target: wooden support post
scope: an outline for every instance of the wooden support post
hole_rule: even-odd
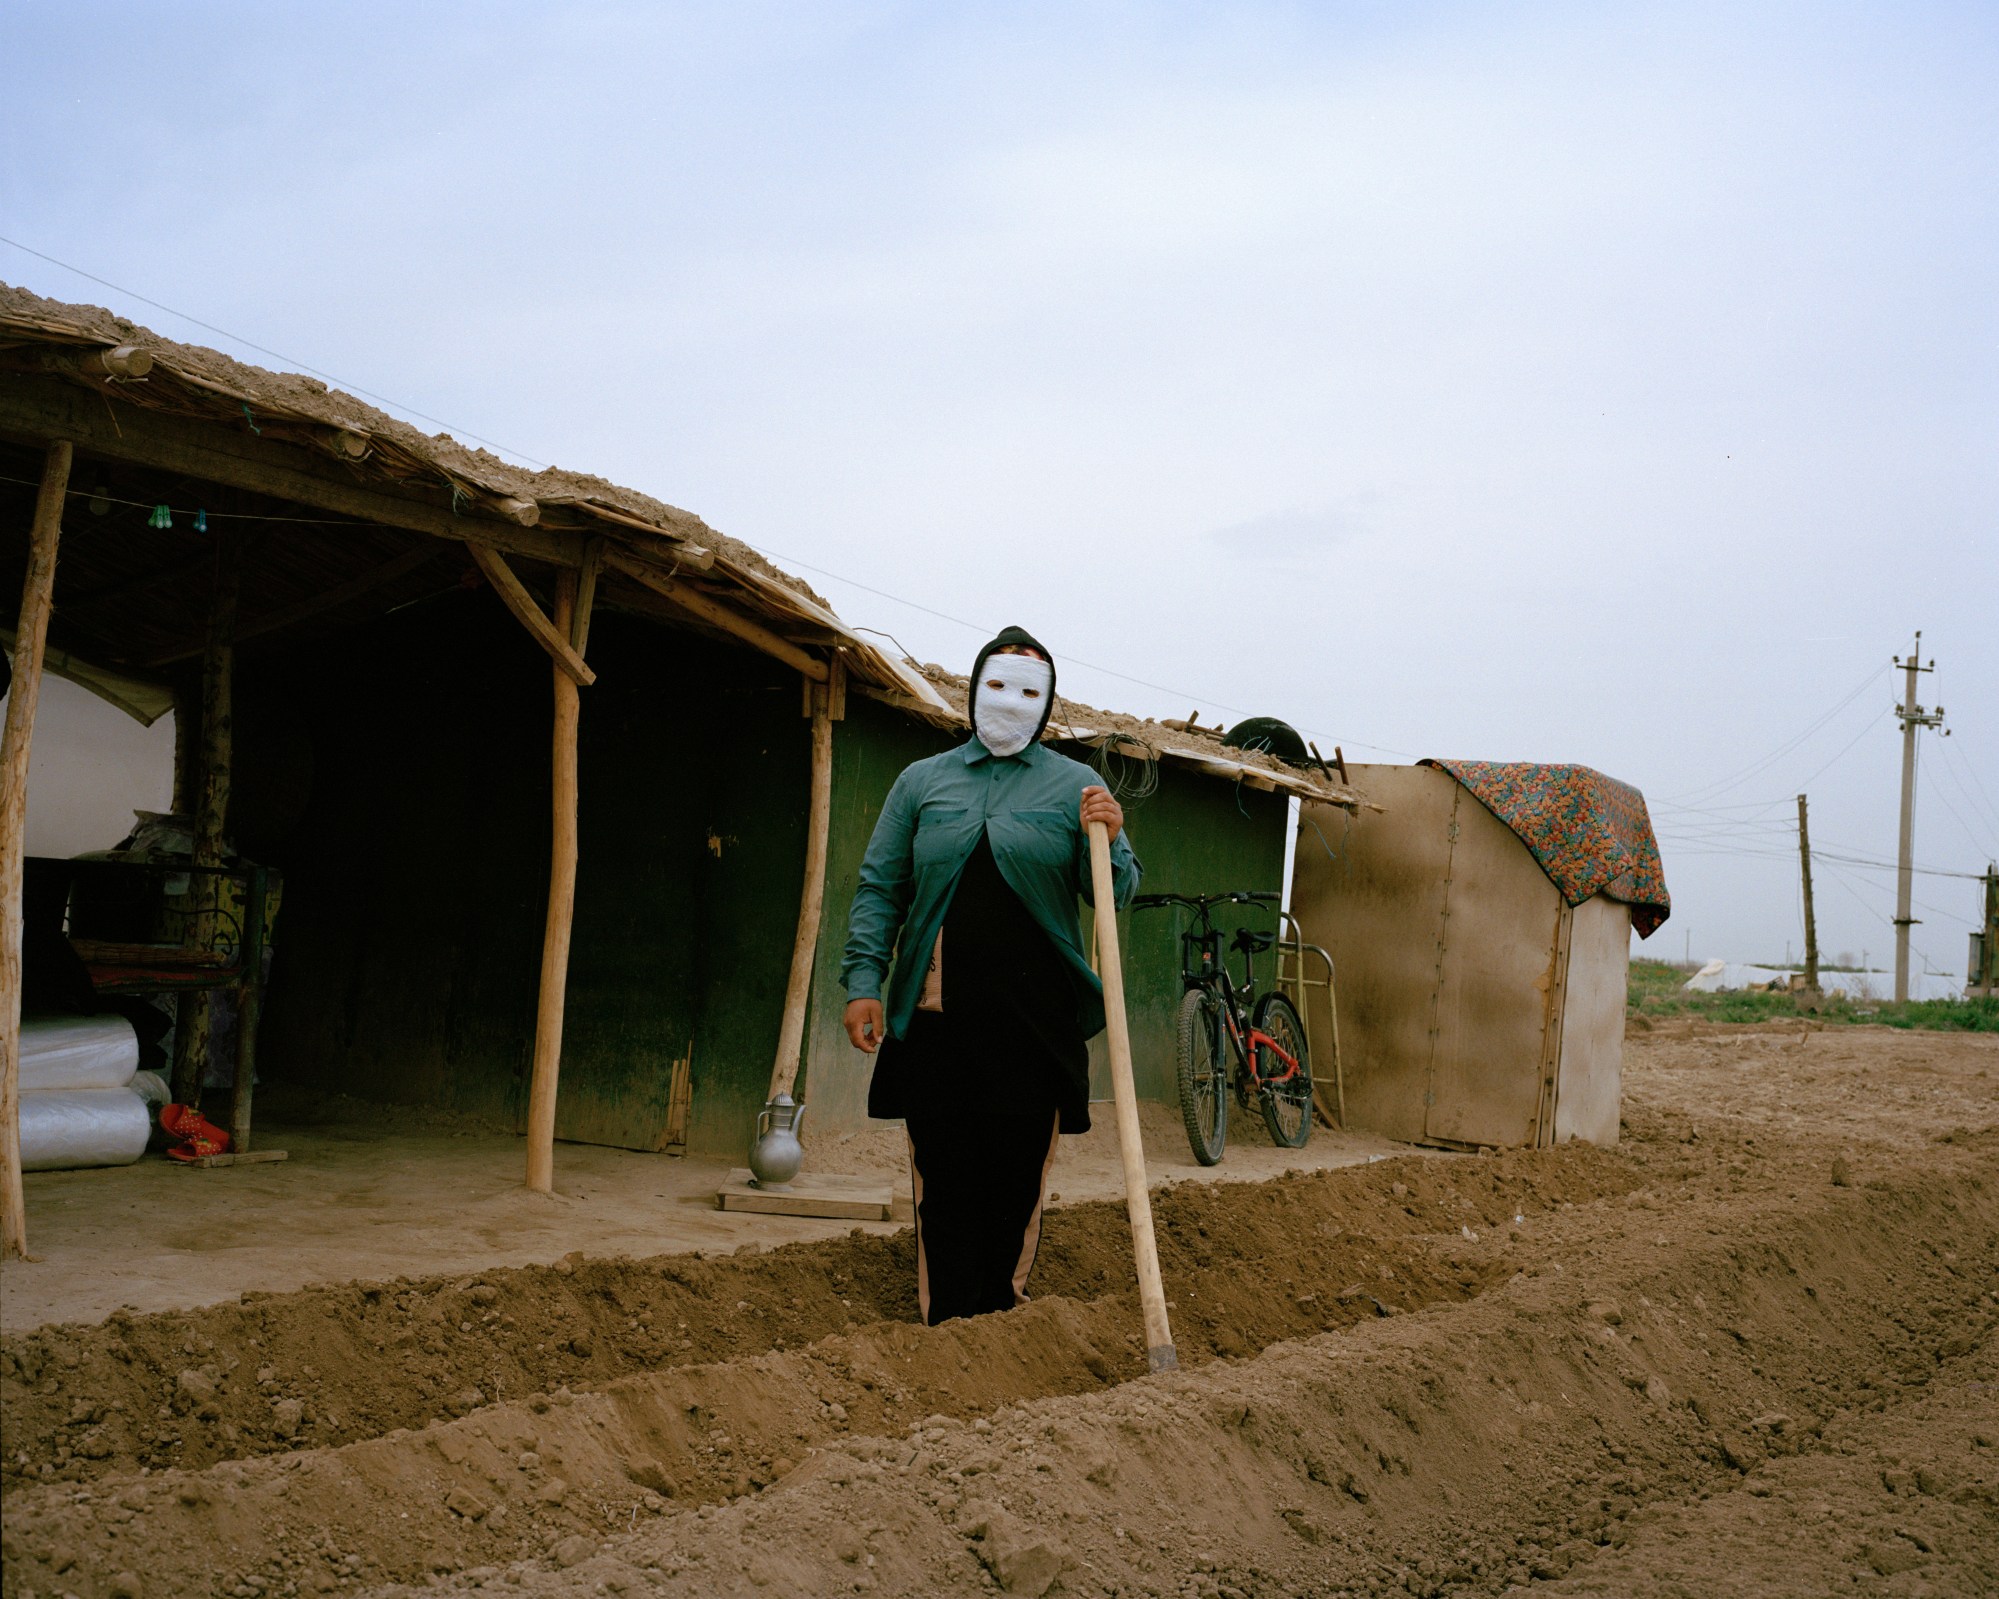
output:
[[[23,935],[24,844],[29,758],[50,615],[63,505],[73,456],[73,444],[60,440],[49,445],[44,457],[15,642],[3,733],[0,737],[0,1254],[28,1258],[19,1132],[19,1076]]]
[[[845,666],[836,656],[831,666],[832,680],[824,684],[807,681],[811,704],[811,744],[810,795],[803,886],[778,1048],[767,1099],[792,1091],[800,1065],[809,996],[821,921],[829,839],[833,756],[834,684],[843,680]]]
[[[1122,971],[1109,834],[1103,822],[1091,822],[1088,831],[1095,923],[1103,987],[1115,1112],[1125,1182],[1128,1217],[1132,1231],[1150,1371],[1157,1372],[1177,1368],[1178,1360],[1172,1337],[1157,1254],[1134,1079]]]
[[[554,698],[552,844],[549,890],[528,1111],[526,1185],[532,1191],[552,1193],[554,1130],[577,861],[579,680],[560,656],[555,656],[552,672]],[[571,638],[587,636],[588,617],[578,618],[578,575],[573,569],[558,572],[553,629],[566,652]]]
[[[232,1153],[241,1158],[250,1151],[255,1074],[255,1046],[261,1006],[265,918],[268,876],[265,867],[251,867],[243,901],[241,941],[245,972],[238,993],[230,1131]]]
[[[199,774],[194,794],[193,865],[211,867],[222,866],[233,766],[233,688],[234,634],[240,586],[240,547],[230,534],[219,538],[202,675]],[[205,990],[185,993],[179,997],[172,1087],[176,1102],[199,1108],[213,1026],[213,992]],[[199,877],[190,880],[200,906],[198,927],[203,935],[212,933],[219,904],[220,878]]]
[[[1801,793],[1797,798],[1801,861],[1805,949],[1805,988],[1816,994],[1820,987],[1807,812],[1807,797]]]

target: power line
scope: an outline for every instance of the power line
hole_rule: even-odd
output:
[[[546,468],[549,464],[506,446],[472,433],[391,398],[373,392],[248,339],[114,283],[11,238],[0,236],[0,242],[191,324],[326,381],[352,393],[395,408],[421,420],[434,423],[449,432],[502,451],[534,466]]]
[[[1990,860],[1996,853],[1986,840],[1982,839],[1951,802],[1948,795],[1930,779],[1929,770],[1922,770],[1920,774],[1927,784],[1928,792],[1944,806],[1964,831],[1966,837]]]
[[[1846,880],[1843,874],[1834,869],[1832,877],[1856,901],[1869,916],[1895,926],[1895,919],[1891,916],[1886,916],[1868,904]],[[1948,977],[1956,974],[1938,966],[1925,950],[1911,939],[1910,946],[1922,960],[1927,974]]]
[[[1875,719],[1864,726],[1847,745],[1808,777],[1799,785],[1800,791],[1809,791],[1811,783],[1837,763],[1869,734],[1874,731],[1883,713],[1877,713]]]
[[[806,571],[956,625],[984,638],[997,630],[986,624],[970,621],[761,545],[751,543],[748,547],[786,567]],[[1064,650],[1062,658],[1067,663],[1200,706],[1209,706],[1239,717],[1259,714],[1185,689],[1164,685],[1094,663]],[[1412,759],[1418,758],[1411,753],[1341,735],[1341,741],[1354,743],[1356,747]],[[1301,730],[1316,738],[1329,739],[1333,736],[1318,728],[1306,728]]]
[[[1883,666],[1875,669],[1841,700],[1801,732],[1764,757],[1741,769],[1731,777],[1689,791],[1680,797],[1688,803],[1716,798],[1769,767],[1805,742],[1857,699],[1880,677],[1889,671],[1890,667]]]
[[[1999,813],[1994,813],[1979,793],[1966,783],[1965,777],[1969,777],[1973,783],[1978,782],[1976,771],[1965,756],[1956,748],[1954,740],[1940,746],[1946,753],[1946,759],[1941,769],[1980,822],[1999,828]],[[1988,858],[1994,853],[1987,844],[1986,851]]]
[[[1976,790],[1975,796],[1967,789],[1967,797],[1975,799],[1975,806],[1982,814],[1990,819],[1995,827],[1999,827],[1999,805],[1995,805],[1971,761],[1956,744],[1945,745],[1948,760],[1956,762],[1970,779]]]

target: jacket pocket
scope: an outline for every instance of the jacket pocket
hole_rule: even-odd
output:
[[[964,849],[969,813],[967,807],[926,804],[920,811],[911,846],[913,861],[918,873],[955,859]]]
[[[1015,809],[995,817],[995,842],[1018,864],[1042,870],[1066,871],[1075,857],[1080,826],[1075,812],[1065,807]]]

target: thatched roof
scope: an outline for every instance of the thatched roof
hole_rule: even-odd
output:
[[[240,453],[290,445],[289,475],[304,472],[339,487],[393,494],[405,513],[425,512],[428,520],[396,520],[393,510],[355,516],[339,536],[360,558],[371,553],[363,536],[382,523],[446,532],[453,518],[482,541],[508,531],[526,559],[535,559],[531,535],[601,537],[643,565],[689,611],[681,620],[697,629],[739,614],[790,644],[838,649],[858,680],[926,700],[930,691],[918,672],[850,629],[810,587],[687,511],[600,478],[553,468],[533,472],[443,434],[431,435],[315,378],[249,366],[208,348],[177,343],[97,306],[64,304],[0,283],[0,381],[15,380],[19,392],[51,382],[94,391],[107,403],[89,417],[123,435],[117,417],[124,407],[200,425],[200,434]],[[336,551],[326,548],[317,571],[309,571],[315,550],[294,540],[303,578],[320,587],[340,582]],[[156,660],[164,642],[147,643]],[[124,618],[141,632],[136,612]]]
[[[1094,708],[1058,691],[1057,703],[1045,736],[1051,742],[1079,744],[1123,758],[1182,765],[1261,790],[1282,792],[1326,803],[1376,809],[1361,793],[1323,766],[1299,766],[1258,750],[1241,749],[1225,742],[1225,729],[1162,722]],[[967,726],[968,678],[932,663],[919,668],[948,709],[948,716],[912,705],[907,708],[941,725]]]
[[[311,376],[268,371],[203,347],[170,341],[101,307],[61,303],[0,283],[0,388],[10,387],[24,417],[86,389],[97,396],[68,420],[98,430],[97,454],[140,461],[145,451],[126,447],[125,407],[163,419],[165,444],[244,474],[261,465],[287,487],[252,497],[259,510],[217,513],[287,524],[285,573],[262,577],[261,611],[268,620],[318,610],[347,591],[389,604],[422,586],[425,548],[409,549],[406,528],[497,544],[530,562],[597,537],[621,549],[623,589],[600,602],[640,609],[658,605],[679,624],[763,641],[766,648],[838,650],[861,689],[941,726],[964,726],[965,680],[891,655],[850,628],[812,588],[694,514],[601,478],[554,468],[532,471],[442,434],[431,435]],[[177,579],[201,580],[206,569],[197,543],[191,557],[155,565],[137,581],[112,565],[82,575],[98,648],[76,651],[76,671],[124,672],[142,681],[152,669],[192,653]],[[1163,759],[1254,786],[1350,806],[1366,801],[1326,773],[1224,745],[1215,730],[1174,726],[1091,708],[1065,698],[1050,737],[1108,747],[1129,758]],[[298,519],[271,511],[288,491],[343,510],[339,517]],[[0,435],[27,433],[10,408],[0,404]],[[172,532],[148,541],[170,554]]]

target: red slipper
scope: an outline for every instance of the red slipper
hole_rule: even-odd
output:
[[[162,1107],[159,1124],[169,1136],[180,1141],[166,1151],[170,1159],[190,1161],[227,1152],[230,1146],[230,1136],[207,1120],[194,1107],[171,1103]]]

